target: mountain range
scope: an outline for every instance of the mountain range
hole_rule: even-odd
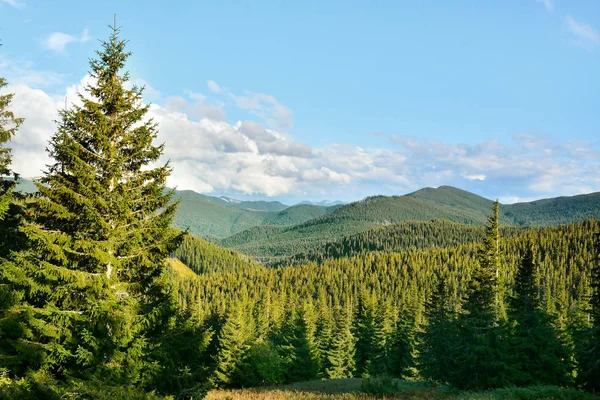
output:
[[[485,225],[494,201],[451,186],[441,186],[437,188],[428,187],[402,196],[373,196],[347,204],[325,201],[318,203],[302,202],[291,207],[277,201],[244,201],[226,197],[212,197],[188,190],[176,191],[174,198],[181,201],[173,224],[176,228],[187,229],[192,233],[214,243],[266,261],[273,261],[318,248],[326,243],[373,229],[401,222],[416,221],[446,220],[467,225]],[[500,205],[500,222],[506,226],[545,226],[562,224],[600,217],[600,192],[582,195],[544,199],[530,202]],[[36,189],[31,181],[22,179],[19,184],[19,190],[29,192]]]

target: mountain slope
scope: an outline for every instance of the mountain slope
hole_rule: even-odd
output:
[[[305,205],[288,207],[278,202],[254,201],[240,201],[223,197],[220,198],[202,195],[192,191],[176,191],[174,198],[181,200],[173,225],[184,230],[189,227],[191,233],[213,240],[229,236],[257,226],[271,225],[280,226],[302,223],[335,210],[339,206],[327,207],[312,205]]]
[[[174,200],[181,200],[172,226],[186,230],[189,226],[191,232],[197,235],[222,237],[231,235],[260,224],[267,213],[266,211],[254,211],[244,210],[237,207],[226,205],[228,203],[221,200],[224,204],[192,191],[178,191],[175,193]]]
[[[472,225],[484,225],[491,210],[492,201],[468,192],[448,186],[437,188],[426,188],[404,196],[376,196],[342,206],[329,213],[306,222],[281,229],[277,232],[272,230],[254,230],[251,235],[242,233],[233,237],[222,240],[221,244],[268,262],[273,262],[300,252],[306,252],[324,245],[327,242],[375,228],[405,221],[428,221],[436,219],[445,219],[453,222]],[[534,202],[500,206],[501,224],[509,226],[521,226],[526,225],[541,226],[583,221],[587,218],[600,218],[600,192],[586,195],[543,200]]]
[[[186,266],[196,274],[216,273],[236,271],[262,267],[258,262],[247,256],[230,249],[223,248],[208,242],[191,234],[187,234],[184,238],[183,242],[177,250],[171,254],[172,259],[176,260]],[[176,262],[170,261],[171,267],[179,266],[181,270],[186,270]]]
[[[569,197],[562,197],[545,199],[524,203],[518,203],[501,207],[503,214],[507,220],[512,220],[514,225],[524,226],[533,225],[548,226],[581,221],[594,218],[596,219],[600,217],[599,209],[600,207],[600,192]]]

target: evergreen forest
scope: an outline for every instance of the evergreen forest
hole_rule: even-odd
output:
[[[160,161],[165,147],[156,141],[160,126],[146,116],[150,106],[143,100],[143,88],[132,84],[126,66],[131,54],[116,24],[89,64],[92,80],[76,103],[62,109],[47,150],[53,161],[31,191],[16,191],[19,178],[12,170],[10,145],[24,121],[11,111],[12,94],[0,91],[0,331],[0,399],[181,399],[228,398],[242,388],[279,387],[305,382],[357,382],[365,398],[433,398],[433,387],[442,398],[596,398],[600,390],[600,220],[600,198],[594,194],[506,206],[455,188],[426,189],[404,196],[377,196],[346,205],[323,206],[306,204],[289,207],[277,202],[238,202],[169,189],[166,182],[173,169]],[[409,383],[423,392],[402,392]],[[0,77],[0,90],[8,84]]]

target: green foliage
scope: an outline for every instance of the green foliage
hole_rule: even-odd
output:
[[[17,177],[11,170],[10,165],[12,160],[10,148],[6,147],[8,143],[16,133],[19,127],[24,121],[22,118],[17,118],[10,109],[10,105],[14,95],[12,94],[0,94],[0,221],[2,221],[7,213],[11,201],[12,191],[15,185],[14,180],[4,179],[10,175],[14,175],[16,181]],[[7,86],[6,80],[0,76],[0,91]]]
[[[493,210],[493,214],[489,217],[483,247],[478,254],[479,261],[472,274],[468,286],[463,309],[457,320],[458,330],[457,341],[452,353],[455,359],[456,367],[449,376],[449,381],[453,386],[465,389],[474,389],[479,390],[504,386],[507,382],[507,367],[506,362],[507,350],[504,343],[500,326],[501,299],[499,286],[500,264],[499,206],[496,201]]]
[[[482,241],[485,236],[485,228],[481,226],[474,226],[456,223],[445,220],[436,220],[432,221],[416,221],[402,222],[383,227],[372,229],[353,235],[346,236],[338,240],[329,241],[323,245],[310,251],[296,254],[291,257],[269,263],[273,266],[296,265],[308,262],[321,262],[328,259],[353,256],[375,251],[386,252],[399,252],[413,249],[444,248]],[[504,228],[503,235],[514,235],[523,230],[519,228]]]
[[[399,384],[397,380],[395,380],[388,376],[383,376],[375,378],[369,378],[362,381],[360,389],[361,392],[366,394],[373,395],[378,398],[385,398],[391,396],[398,393],[399,389]]]
[[[266,341],[260,341],[254,344],[249,350],[244,361],[239,368],[238,372],[239,378],[239,383],[243,386],[251,386],[272,385],[284,382],[286,371],[284,361],[279,355],[275,346],[270,340]]]
[[[580,331],[583,337],[579,338],[579,346],[577,350],[577,361],[579,364],[579,371],[578,380],[585,389],[592,392],[600,392],[600,229],[596,232],[595,251],[595,257],[590,269],[590,285],[591,289],[590,304],[590,309],[591,327]]]
[[[348,305],[344,308],[337,308],[336,313],[338,317],[330,347],[326,353],[329,367],[325,370],[329,379],[352,377],[355,370],[355,338],[352,332],[352,311]]]
[[[190,234],[184,237],[182,244],[170,255],[180,260],[197,274],[237,271],[249,268],[259,268],[262,266],[249,257],[232,250],[222,248]]]
[[[425,314],[427,323],[418,334],[418,365],[421,375],[425,378],[438,383],[445,383],[450,381],[450,375],[456,368],[456,361],[453,352],[458,339],[458,333],[455,315],[451,302],[451,296],[443,279],[438,279],[437,287],[431,294],[425,304]]]
[[[243,363],[252,347],[253,336],[254,332],[251,321],[244,312],[243,307],[245,306],[241,300],[229,314],[218,335],[218,350],[215,356],[215,366],[212,381],[215,386],[220,387],[229,386],[234,383],[239,383],[239,378],[241,374]]]
[[[63,398],[147,398],[152,389],[159,388],[165,392],[196,391],[197,383],[180,379],[179,374],[199,376],[197,363],[183,364],[190,360],[166,344],[180,343],[199,330],[176,312],[177,303],[165,268],[168,255],[175,250],[184,234],[169,228],[178,204],[171,202],[172,192],[166,191],[166,178],[171,172],[168,165],[151,168],[162,155],[163,147],[152,145],[157,135],[157,125],[144,117],[150,107],[142,103],[142,89],[135,86],[127,90],[128,73],[121,73],[130,54],[124,50],[126,42],[118,39],[118,29],[114,26],[112,35],[90,63],[92,82],[80,96],[80,104],[61,111],[57,131],[50,141],[49,150],[53,163],[37,185],[38,192],[22,200],[13,216],[18,219],[17,227],[24,240],[10,246],[9,260],[3,264],[0,280],[3,290],[0,299],[0,365],[17,385],[28,376],[49,376]],[[202,344],[192,341],[193,354],[202,354]]]
[[[508,345],[510,352],[508,359],[511,367],[511,382],[518,386],[528,386],[536,384],[555,384],[564,385],[569,382],[570,364],[570,356],[560,342],[549,315],[542,307],[537,286],[539,280],[533,247],[528,247],[525,251],[515,278],[515,288],[514,293],[509,303],[509,320]]]

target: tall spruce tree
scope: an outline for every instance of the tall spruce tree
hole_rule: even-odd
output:
[[[340,378],[347,378],[352,377],[356,369],[355,360],[355,347],[356,339],[352,332],[352,327],[353,313],[350,305],[336,308],[337,320],[335,333],[332,339],[331,346],[328,350],[327,355],[329,366],[326,371],[327,376],[331,379]]]
[[[484,389],[503,386],[506,382],[508,369],[505,359],[506,354],[500,323],[501,310],[498,279],[500,271],[499,236],[499,204],[496,200],[493,207],[493,213],[488,219],[483,247],[479,255],[479,262],[472,274],[462,312],[458,319],[458,335],[456,357],[457,367],[449,377],[449,382],[454,386],[465,389]]]
[[[591,327],[585,336],[583,345],[578,355],[579,372],[578,376],[578,380],[583,387],[588,391],[595,392],[600,392],[600,232],[596,233],[595,248],[596,253],[590,269],[591,280],[590,313]]]
[[[8,143],[16,133],[19,127],[23,122],[23,118],[17,118],[9,108],[14,95],[9,93],[0,94],[0,368],[6,368],[13,367],[15,362],[13,357],[4,357],[11,349],[6,340],[1,339],[20,337],[20,319],[18,315],[9,311],[12,307],[20,301],[22,294],[15,290],[10,284],[11,278],[15,273],[14,266],[5,259],[12,250],[17,250],[14,244],[15,236],[15,222],[8,213],[13,197],[13,190],[16,183],[17,175],[10,169],[12,160],[11,153]],[[0,77],[0,91],[4,90],[7,85],[5,78]],[[14,179],[7,179],[11,174]]]
[[[552,323],[551,317],[547,313],[542,306],[538,288],[539,281],[534,251],[531,243],[523,254],[521,263],[515,277],[514,294],[509,300],[508,324],[509,332],[508,342],[510,349],[511,383],[520,386],[543,384],[565,385],[568,381],[569,371],[569,358],[566,349],[562,347]]]
[[[373,364],[378,354],[378,342],[376,320],[376,298],[372,293],[366,292],[361,295],[357,310],[357,314],[355,319],[356,355],[356,372],[358,376],[365,377],[369,377],[378,374]]]
[[[418,356],[419,369],[422,376],[435,382],[446,383],[450,381],[449,375],[456,367],[454,353],[457,335],[455,319],[455,314],[451,308],[448,296],[446,284],[442,277],[438,277],[438,283],[435,291],[431,294],[426,303],[425,312],[427,323],[423,330],[419,332],[418,339]]]
[[[60,380],[100,380],[109,385],[151,386],[153,378],[162,372],[159,360],[166,356],[159,351],[163,336],[173,325],[175,301],[165,274],[166,258],[179,244],[182,235],[169,228],[178,204],[171,202],[172,192],[166,192],[166,179],[171,171],[168,165],[153,167],[162,155],[163,147],[152,144],[157,135],[157,124],[145,118],[149,106],[142,104],[142,87],[125,88],[130,76],[122,71],[130,54],[125,51],[126,42],[118,38],[119,29],[114,25],[110,37],[90,62],[92,82],[79,97],[81,104],[61,111],[57,131],[49,143],[49,154],[54,161],[37,186],[40,194],[26,204],[25,222],[21,229],[29,241],[29,249],[16,255],[10,286],[19,293],[22,300],[10,311],[22,317],[18,335],[0,338],[7,357],[12,360],[12,372],[19,375],[29,370],[43,370],[51,373]]]
[[[247,305],[244,300],[244,295],[242,300],[234,305],[219,333],[217,351],[215,355],[215,369],[212,378],[213,385],[220,387],[225,387],[233,385],[240,381],[240,367],[244,364],[249,351],[252,347],[254,336],[254,327],[244,310]]]
[[[14,94],[8,93],[0,94],[0,221],[2,221],[7,213],[12,196],[12,190],[14,187],[17,176],[10,168],[12,160],[11,153],[11,149],[6,145],[16,133],[19,127],[24,121],[22,118],[16,118],[10,107]],[[4,90],[7,85],[6,79],[0,76],[0,91]],[[4,179],[10,176],[14,176],[15,180]]]

